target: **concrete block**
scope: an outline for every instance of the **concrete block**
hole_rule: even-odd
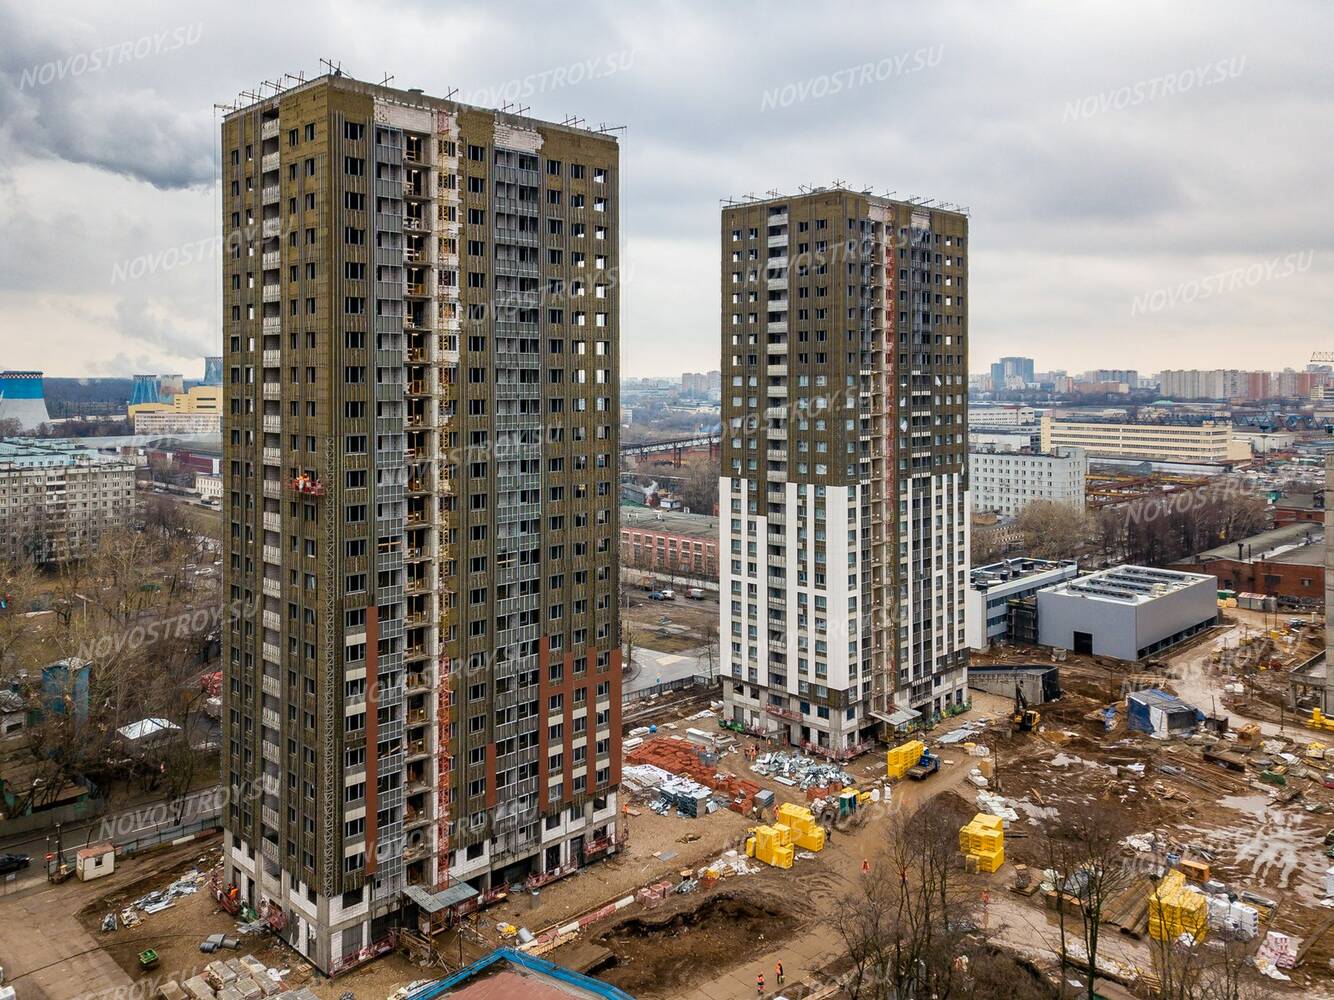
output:
[[[216,1000],[216,993],[203,975],[196,975],[181,984],[186,994],[194,1000]]]

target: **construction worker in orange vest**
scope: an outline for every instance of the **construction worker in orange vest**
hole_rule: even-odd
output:
[[[756,985],[757,983],[757,996],[763,996],[765,989],[765,980],[762,972],[757,975]]]

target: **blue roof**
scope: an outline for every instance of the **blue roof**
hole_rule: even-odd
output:
[[[446,996],[454,989],[461,986],[499,961],[505,961],[523,970],[550,978],[564,984],[610,1000],[635,1000],[629,994],[597,979],[572,971],[547,960],[508,948],[500,948],[448,977],[422,987],[408,996],[407,1000],[426,1000]]]
[[[1153,704],[1165,710],[1175,710],[1195,712],[1196,708],[1176,696],[1157,688],[1145,688],[1131,693],[1127,698],[1146,704]]]

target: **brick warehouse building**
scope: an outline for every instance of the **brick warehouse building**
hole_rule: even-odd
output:
[[[1216,575],[1220,589],[1274,596],[1308,606],[1323,603],[1325,595],[1325,560],[1326,546],[1324,525],[1317,523],[1299,522],[1281,526],[1240,541],[1219,546],[1173,564],[1170,569]]]
[[[626,567],[717,581],[718,576],[718,518],[706,515],[622,506],[620,539],[622,564]]]

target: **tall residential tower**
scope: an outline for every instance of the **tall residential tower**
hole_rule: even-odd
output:
[[[887,724],[934,714],[965,701],[967,652],[963,618],[968,566],[967,391],[967,217],[835,187],[723,207],[721,223],[723,450],[720,485],[721,657],[726,714],[752,731],[775,734],[833,757],[850,756]]]
[[[620,680],[617,608],[618,146],[613,137],[329,75],[230,113],[222,124],[226,581],[232,600],[248,608],[224,629],[225,874],[295,947],[328,973],[374,955],[428,894],[559,875],[617,846]]]

